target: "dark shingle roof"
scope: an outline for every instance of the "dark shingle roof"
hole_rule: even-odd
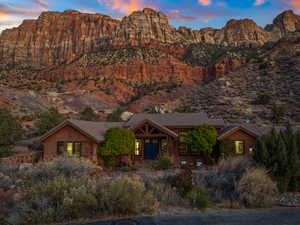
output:
[[[125,123],[119,122],[95,122],[79,120],[67,120],[62,123],[51,130],[42,136],[40,139],[42,141],[46,139],[53,134],[59,130],[67,125],[69,125],[78,130],[85,135],[88,136],[93,139],[97,142],[101,142],[105,140],[105,134],[108,129],[113,128],[122,128],[124,124]]]
[[[144,120],[150,120],[155,122],[163,126],[199,126],[205,124],[219,126],[223,126],[225,122],[221,119],[209,119],[206,113],[174,113],[158,114],[154,114],[140,113],[142,114],[137,114],[132,117],[126,124],[125,126],[128,127],[134,126]]]
[[[83,131],[93,137],[98,141],[104,141],[106,131],[111,128],[122,128],[124,124],[123,122],[96,122],[77,120],[69,120],[70,122]]]
[[[264,128],[261,128],[253,124],[228,124],[221,130],[220,131],[218,135],[218,138],[221,138],[234,131],[235,130],[240,128],[245,130],[251,133],[252,133],[257,136],[261,136],[265,134],[265,132],[266,132]]]

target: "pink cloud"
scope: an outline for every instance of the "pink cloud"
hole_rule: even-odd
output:
[[[186,22],[191,22],[197,20],[197,18],[196,17],[186,16],[182,14],[179,10],[173,10],[168,13],[167,14],[168,18],[172,20],[180,20]]]
[[[267,0],[256,0],[254,4],[255,6],[259,6],[267,2]]]
[[[102,3],[110,7],[114,10],[117,10],[123,14],[127,15],[135,11],[140,10],[146,7],[157,8],[153,5],[150,5],[145,3],[144,0],[98,0],[99,3]]]
[[[204,6],[208,6],[212,4],[212,0],[198,0],[199,4],[203,5]]]
[[[293,8],[300,11],[300,1],[298,0],[290,0],[291,7],[292,5],[293,7]]]

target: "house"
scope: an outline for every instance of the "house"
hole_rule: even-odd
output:
[[[50,160],[60,154],[66,153],[83,157],[101,164],[101,160],[96,152],[101,151],[101,147],[105,141],[105,134],[108,129],[113,128],[121,128],[128,129],[134,132],[136,137],[135,150],[134,155],[131,157],[133,161],[150,160],[155,160],[165,152],[169,152],[176,163],[200,163],[202,159],[200,155],[184,142],[182,137],[185,132],[204,124],[210,125],[215,127],[218,133],[217,139],[219,144],[224,140],[231,140],[234,144],[234,150],[236,154],[245,155],[249,155],[255,147],[255,142],[257,137],[263,134],[262,130],[250,124],[227,124],[221,119],[211,119],[204,113],[181,113],[159,114],[145,114],[143,113],[134,115],[128,122],[113,123],[111,122],[94,122],[75,120],[67,120],[51,130],[41,137],[41,141],[44,147],[44,160]]]

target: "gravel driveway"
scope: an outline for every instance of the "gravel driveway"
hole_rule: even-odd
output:
[[[276,208],[278,209],[262,210],[228,210],[204,213],[199,213],[186,215],[168,216],[160,216],[146,217],[130,219],[103,221],[81,224],[79,225],[300,225],[300,208]]]

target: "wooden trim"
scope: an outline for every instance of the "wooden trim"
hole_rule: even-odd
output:
[[[225,139],[229,137],[233,134],[240,130],[241,130],[252,137],[256,138],[258,135],[247,129],[244,127],[241,126],[233,128],[232,129],[226,132],[222,135],[221,135],[216,139],[221,140]]]
[[[146,125],[146,134],[149,137],[158,137],[157,135],[153,134],[149,134],[149,124],[159,130],[163,133],[164,133],[172,137],[177,138],[178,136],[178,134],[171,130],[166,127],[163,126],[154,122],[155,121],[148,120],[144,120],[134,126],[128,129],[134,132],[140,128],[144,125]],[[159,135],[159,137],[162,137],[164,135]]]

